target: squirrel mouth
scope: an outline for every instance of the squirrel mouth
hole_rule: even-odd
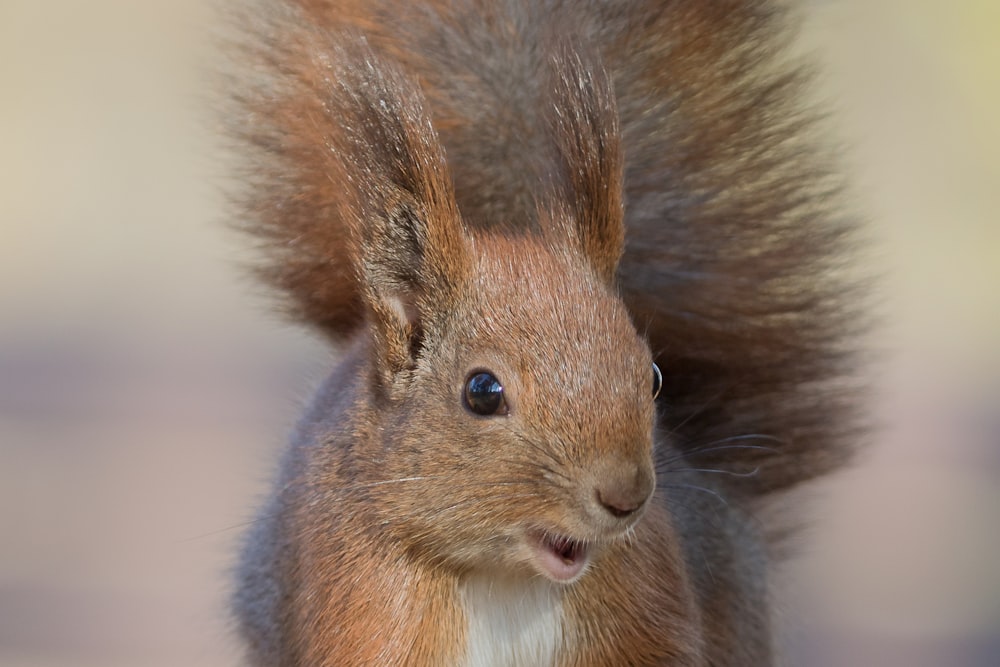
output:
[[[553,580],[560,583],[570,583],[582,574],[589,561],[589,550],[586,543],[569,537],[540,531],[536,531],[529,534],[529,542],[534,553],[536,564],[544,575]]]

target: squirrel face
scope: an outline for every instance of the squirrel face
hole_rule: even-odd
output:
[[[475,259],[468,278],[456,289],[454,306],[427,318],[416,365],[389,399],[401,412],[382,426],[377,453],[387,464],[386,479],[414,479],[412,483],[373,488],[388,522],[411,549],[434,559],[444,558],[459,569],[499,568],[541,575],[558,582],[575,581],[605,546],[624,537],[642,515],[654,489],[653,450],[653,367],[650,353],[614,292],[568,249],[545,247],[535,239],[480,236],[469,239]],[[475,377],[486,409],[497,406],[494,413],[480,414],[468,403],[468,382]]]

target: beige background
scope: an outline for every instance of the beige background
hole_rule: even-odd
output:
[[[0,10],[0,666],[236,665],[238,656],[223,613],[233,546],[263,486],[290,420],[333,359],[318,344],[270,316],[258,291],[237,269],[246,248],[219,224],[221,172],[204,104],[211,14],[200,0],[94,0],[90,2],[5,0]],[[1000,665],[1000,177],[1000,5],[993,0],[849,0],[811,3],[805,43],[827,65],[822,87],[849,146],[860,206],[873,219],[871,260],[884,275],[884,329],[876,344],[887,353],[877,407],[885,432],[858,468],[835,481],[819,502],[813,540],[803,541],[804,558],[788,574],[789,641],[794,664],[930,667]]]

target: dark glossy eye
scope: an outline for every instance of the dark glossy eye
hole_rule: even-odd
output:
[[[653,374],[652,393],[653,399],[657,399],[662,387],[662,375],[660,370],[654,362],[652,365]]]
[[[472,374],[467,380],[465,385],[464,396],[466,407],[474,413],[479,415],[486,416],[501,414],[506,414],[506,405],[503,393],[503,388],[498,379],[491,373],[484,371],[480,371]]]

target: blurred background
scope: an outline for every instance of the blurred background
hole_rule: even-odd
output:
[[[89,2],[6,0],[0,4],[0,665],[21,667],[216,666],[240,664],[225,611],[234,546],[263,491],[290,423],[334,358],[322,345],[270,314],[266,297],[243,273],[247,245],[221,224],[224,171],[205,98],[210,96],[211,14],[206,0],[93,0]],[[1000,5],[993,0],[845,0],[809,3],[803,46],[824,64],[821,92],[847,145],[858,207],[871,217],[871,261],[886,278],[880,298],[885,325],[874,343],[889,359],[879,373],[876,412],[885,430],[855,468],[827,484],[814,498],[817,518],[799,561],[784,574],[785,641],[793,666],[984,667],[1000,665],[1000,180]]]

